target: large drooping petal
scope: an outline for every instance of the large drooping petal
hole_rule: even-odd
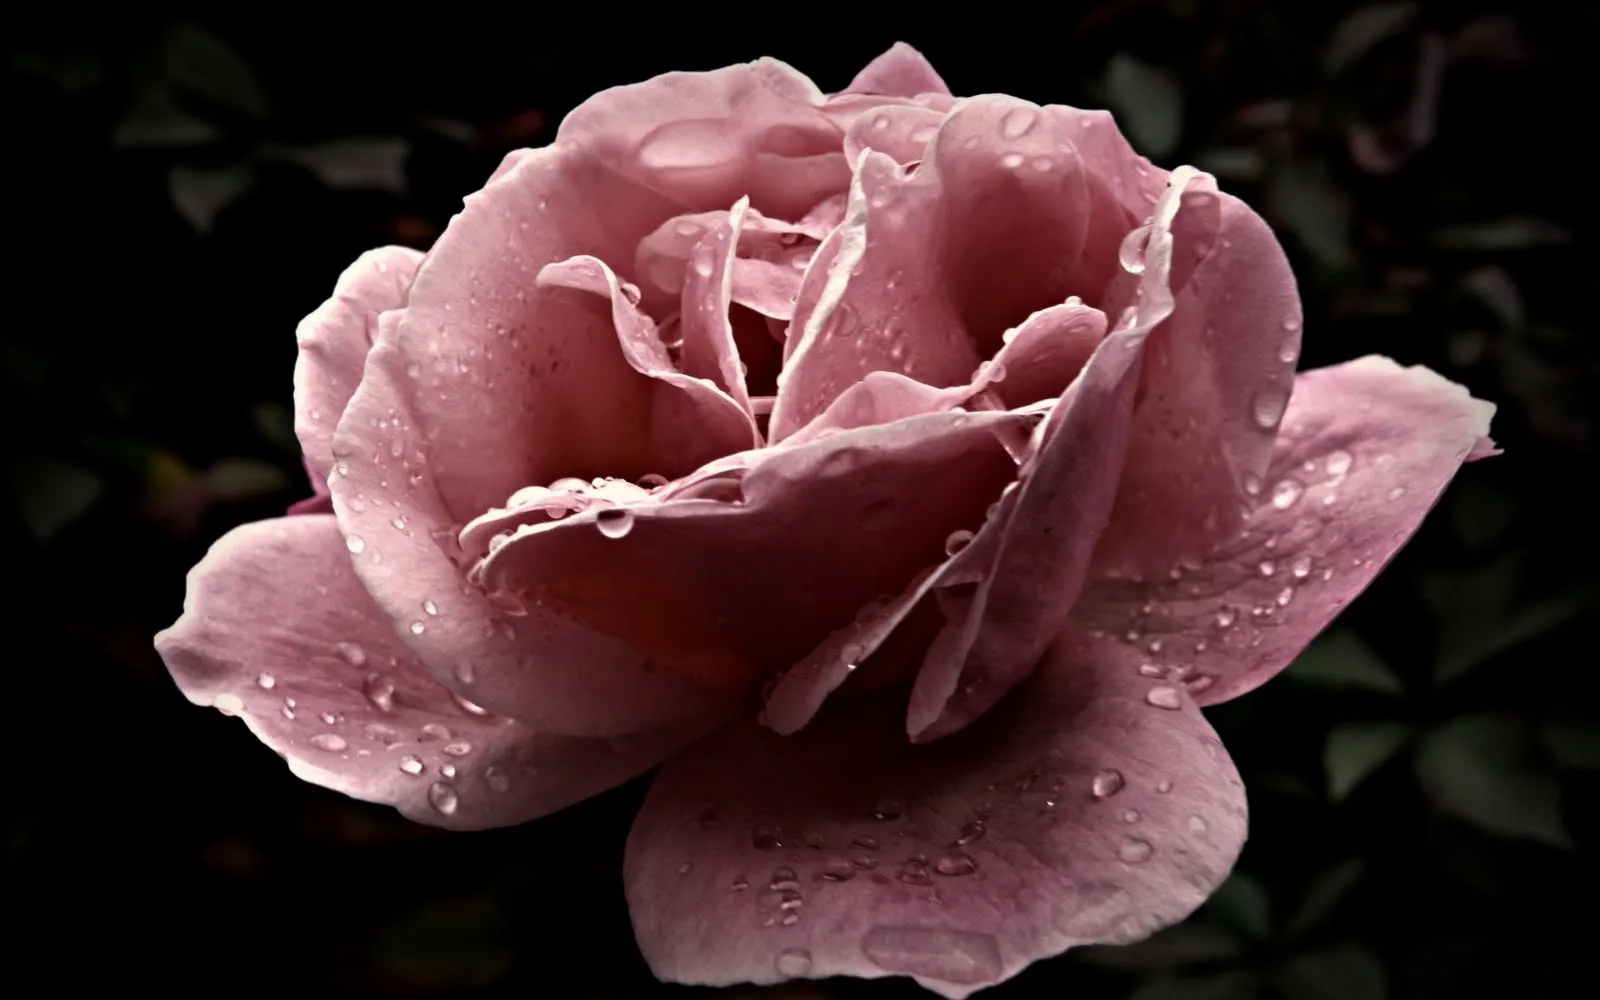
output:
[[[367,355],[376,338],[379,314],[402,306],[423,254],[407,248],[391,246],[365,252],[339,276],[333,295],[299,324],[296,333],[299,349],[294,375],[295,429],[316,494],[327,494],[327,475],[333,464],[331,442],[340,416],[359,383]]]
[[[961,997],[1013,975],[1033,961],[1085,943],[1133,941],[1188,915],[1229,872],[1245,837],[1245,799],[1236,771],[1197,708],[1181,690],[1141,677],[1133,651],[1113,642],[1068,632],[1039,672],[979,721],[952,738],[917,747],[905,743],[899,699],[892,692],[833,700],[804,732],[783,738],[745,721],[733,724],[665,764],[645,800],[629,838],[624,876],[637,939],[654,972],[666,980],[719,985],[812,977],[909,975],[944,997]]]
[[[611,88],[588,99],[565,118],[558,132],[557,145],[587,150],[610,169],[649,187],[690,212],[724,209],[744,195],[761,213],[780,218],[797,219],[819,200],[846,187],[848,175],[837,126],[819,109],[825,97],[808,78],[780,61],[768,58],[708,72],[672,72],[638,84]]]
[[[950,94],[948,87],[929,62],[918,50],[903,42],[896,42],[890,49],[877,57],[859,72],[843,93],[893,96],[910,98],[922,94]]]
[[[838,232],[820,247],[800,291],[791,332],[792,348],[772,418],[771,438],[781,440],[823,411],[844,390],[872,370],[894,371],[939,388],[969,381],[978,362],[997,353],[1004,330],[1075,294],[1096,307],[1117,262],[1115,247],[1134,224],[1117,197],[1094,174],[1075,146],[1087,119],[1071,109],[1047,108],[996,95],[962,101],[941,123],[920,166],[911,171],[869,148],[856,160],[848,213]]]
[[[482,579],[488,588],[521,591],[648,650],[662,667],[710,682],[754,680],[791,665],[870,602],[897,593],[917,572],[943,561],[949,532],[981,520],[982,512],[1012,476],[1014,467],[998,432],[1030,424],[1030,417],[999,411],[988,413],[941,412],[836,433],[804,445],[759,450],[736,485],[737,501],[677,500],[582,512],[554,522],[522,527],[483,564]],[[618,607],[619,594],[635,598]]]
[[[543,611],[510,617],[465,581],[455,541],[463,525],[524,487],[569,478],[679,476],[704,459],[686,449],[664,454],[650,431],[660,403],[659,381],[632,365],[606,300],[587,292],[536,280],[547,264],[587,254],[612,263],[629,260],[637,240],[678,209],[573,150],[549,148],[525,154],[468,202],[429,253],[392,328],[383,329],[334,439],[335,469],[329,486],[358,573],[400,638],[437,679],[494,711],[556,733],[595,735],[650,729],[705,712],[704,692],[674,677],[646,672],[644,659],[623,644]],[[473,682],[460,681],[458,667],[471,661]],[[427,602],[441,609],[437,617],[417,614]],[[714,448],[714,442],[681,438],[680,444]]]
[[[1241,200],[1217,191],[1209,175],[1199,175],[1174,223],[1174,314],[1152,337],[1124,475],[1110,529],[1095,560],[1097,568],[1127,572],[1161,571],[1180,558],[1198,558],[1234,532],[1271,455],[1273,438],[1291,390],[1300,341],[1301,309],[1293,273],[1270,227]],[[1110,316],[1133,301],[1132,282],[1118,282],[1105,308]],[[1144,229],[1129,235],[1120,254],[1132,267],[1139,267]]]
[[[547,735],[490,713],[438,684],[397,640],[352,570],[349,554],[332,515],[307,516],[247,524],[222,537],[190,575],[184,615],[155,642],[179,686],[192,701],[241,717],[255,735],[283,756],[297,777],[361,799],[392,805],[414,820],[458,830],[510,825],[547,814],[629,779],[678,749],[702,730],[693,728],[642,734],[623,742]]]
[[[1463,462],[1494,453],[1487,435],[1494,407],[1423,367],[1402,368],[1387,358],[1373,356],[1299,375],[1268,471],[1242,530],[1197,564],[1176,564],[1142,578],[1105,577],[1090,584],[1073,613],[1076,622],[1124,641],[1142,657],[1146,672],[1184,682],[1201,705],[1221,702],[1254,689],[1292,661],[1373,578],[1414,532]]]

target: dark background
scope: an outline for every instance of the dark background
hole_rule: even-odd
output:
[[[595,4],[504,14],[459,4],[416,15],[366,6],[301,18],[272,5],[193,19],[94,16],[63,3],[4,24],[5,317],[0,346],[0,427],[5,428],[3,552],[13,583],[0,609],[5,626],[4,947],[11,977],[197,992],[335,992],[389,996],[700,997],[715,991],[656,985],[633,946],[618,876],[622,844],[641,781],[524,828],[450,836],[299,782],[235,721],[188,705],[168,679],[150,638],[179,614],[186,569],[231,525],[276,514],[306,491],[289,417],[295,328],[359,251],[391,241],[424,248],[509,148],[547,142],[564,112],[595,90],[673,69],[707,69],[769,53],[835,90],[898,37],[924,50],[959,95],[991,91],[1114,110],[1137,146],[1165,166],[1194,161],[1265,214],[1289,248],[1306,299],[1306,368],[1377,351],[1435,368],[1501,406],[1493,430],[1506,455],[1466,468],[1414,542],[1283,679],[1208,713],[1237,757],[1252,796],[1252,833],[1236,875],[1194,919],[1143,944],[1044,961],[985,997],[1349,1000],[1569,996],[1593,980],[1600,893],[1600,661],[1592,638],[1599,583],[1593,491],[1600,347],[1594,327],[1596,204],[1590,155],[1600,18],[1592,5],[1556,2],[1294,3],[1123,1],[1050,5],[1048,17],[992,3],[870,27],[856,10],[809,11],[765,5],[745,20],[681,5],[658,25]],[[912,997],[916,987],[896,981],[805,984],[761,996]]]

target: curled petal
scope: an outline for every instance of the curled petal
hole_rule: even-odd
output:
[[[248,524],[225,535],[191,573],[183,617],[156,638],[156,647],[189,700],[241,717],[256,736],[283,756],[297,777],[354,797],[394,806],[411,819],[456,830],[512,825],[547,814],[629,779],[678,749],[702,730],[691,728],[643,734],[627,742],[553,736],[488,712],[436,682],[400,643],[350,568],[349,554],[332,516],[320,515]],[[456,669],[470,675],[472,660],[462,658]]]
[[[1253,491],[1253,509],[1240,531],[1197,563],[1177,565],[1145,578],[1103,577],[1089,585],[1073,614],[1075,622],[1126,640],[1149,671],[1186,684],[1201,704],[1216,704],[1252,690],[1290,663],[1374,577],[1412,534],[1463,463],[1493,452],[1487,433],[1493,407],[1426,369],[1402,367],[1376,356],[1300,374],[1268,472]]]
[[[949,89],[925,57],[918,50],[903,42],[897,42],[889,50],[877,57],[857,74],[843,93],[912,97],[922,94],[950,95]]]

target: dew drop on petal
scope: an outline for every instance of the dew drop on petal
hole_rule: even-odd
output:
[[[359,554],[365,550],[366,546],[365,540],[359,535],[352,534],[347,536],[345,540],[348,551],[354,554]]]
[[[751,840],[753,846],[759,850],[770,851],[782,846],[782,837],[781,832],[778,828],[771,826],[759,826],[752,831]]]
[[[1263,430],[1271,430],[1277,427],[1284,413],[1289,397],[1289,389],[1272,380],[1258,387],[1251,401],[1251,414],[1256,426]]]
[[[1182,700],[1177,688],[1164,685],[1150,689],[1145,696],[1146,702],[1152,706],[1167,710],[1178,710],[1181,706]]]
[[[1008,112],[1001,118],[1000,129],[1002,137],[1008,140],[1015,140],[1026,136],[1035,126],[1037,119],[1037,114],[1032,108],[1019,108]]]
[[[1149,860],[1153,853],[1153,847],[1149,842],[1140,838],[1131,837],[1125,839],[1118,848],[1118,858],[1124,862],[1131,864],[1139,864]]]
[[[598,530],[603,536],[613,539],[620,539],[629,534],[634,524],[634,516],[630,511],[618,508],[608,508],[597,512],[595,522]]]
[[[1278,482],[1273,488],[1271,500],[1272,506],[1279,510],[1284,510],[1292,506],[1303,494],[1303,486],[1297,481],[1293,479],[1285,479]]]
[[[372,704],[381,711],[388,712],[393,710],[395,687],[392,681],[378,673],[368,676],[363,686],[363,693]]]
[[[319,733],[310,738],[311,744],[319,749],[330,752],[339,752],[347,749],[348,744],[345,739],[333,733]]]
[[[1339,477],[1347,474],[1353,462],[1353,457],[1350,452],[1340,449],[1330,452],[1325,461],[1325,468],[1328,475],[1335,477]]]
[[[812,969],[813,959],[811,954],[808,950],[801,948],[786,948],[778,953],[774,961],[774,968],[779,975],[790,978],[805,976]]]
[[[1120,771],[1113,769],[1105,769],[1094,775],[1091,784],[1092,795],[1097,799],[1104,799],[1113,795],[1125,788],[1125,779]]]
[[[1311,558],[1308,556],[1301,556],[1294,561],[1291,566],[1291,573],[1297,579],[1303,579],[1308,576],[1311,570]]]
[[[498,793],[505,793],[510,788],[510,779],[503,769],[496,765],[491,765],[484,771],[485,781],[492,790]]]
[[[459,806],[459,797],[454,787],[444,782],[435,782],[430,787],[428,793],[428,799],[433,808],[443,815],[448,816],[455,814]]]
[[[954,852],[941,857],[935,862],[934,871],[941,875],[949,877],[958,877],[972,874],[977,871],[978,864],[971,856],[961,852]]]
[[[400,770],[405,773],[411,775],[420,775],[426,767],[417,755],[407,754],[401,758],[398,765]]]
[[[953,556],[966,548],[973,538],[973,532],[963,529],[952,532],[945,540],[944,551],[947,556]]]
[[[415,620],[410,623],[409,628],[410,632],[415,635],[420,635],[424,633],[426,629],[425,623],[419,620]]]
[[[270,690],[274,688],[277,682],[275,677],[269,673],[263,673],[258,676],[256,683],[262,690]]]

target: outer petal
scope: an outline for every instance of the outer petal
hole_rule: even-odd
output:
[[[300,323],[296,331],[299,350],[294,376],[295,396],[295,432],[305,456],[307,470],[317,495],[327,495],[327,475],[333,464],[331,443],[339,418],[360,381],[368,351],[376,338],[379,314],[401,306],[424,254],[407,248],[392,246],[366,252],[341,274],[332,296]]]
[[[1048,666],[976,724],[951,739],[916,747],[905,744],[893,694],[835,700],[805,732],[787,738],[737,723],[667,763],[651,788],[630,835],[624,873],[635,930],[646,959],[664,980],[717,985],[807,977],[909,975],[944,997],[960,997],[1011,976],[1031,962],[1084,943],[1133,941],[1190,913],[1227,874],[1245,838],[1245,801],[1238,775],[1197,708],[1180,692],[1140,677],[1129,649],[1070,633],[1051,652]]]
[[[864,604],[899,591],[918,571],[941,562],[948,533],[974,522],[1012,475],[1013,463],[996,437],[997,430],[1027,424],[1028,418],[1004,412],[976,414],[945,412],[840,432],[809,444],[760,451],[736,488],[738,502],[686,500],[626,507],[623,531],[602,532],[603,513],[589,510],[556,522],[522,528],[489,556],[481,571],[486,586],[539,594],[585,576],[612,581],[617,592],[649,583],[653,603],[673,600],[704,617],[694,656],[706,653],[705,643],[748,665],[742,676],[761,676],[792,665],[832,631],[853,620]],[[639,611],[616,626],[660,629],[654,636],[638,635],[635,641],[682,647],[690,638]]]
[[[1153,335],[1124,478],[1110,530],[1096,558],[1097,567],[1125,572],[1162,571],[1178,559],[1200,557],[1234,532],[1268,463],[1274,435],[1292,386],[1300,339],[1301,309],[1293,273],[1272,231],[1245,203],[1216,191],[1208,176],[1200,175],[1174,224],[1175,255],[1172,287],[1177,297],[1172,318]],[[1116,288],[1106,307],[1110,316],[1132,301],[1131,287]],[[1140,252],[1138,231],[1126,240],[1123,259],[1136,262]]]
[[[651,733],[626,743],[545,735],[465,701],[434,681],[400,644],[356,577],[333,517],[321,514],[244,525],[223,537],[190,575],[184,615],[155,642],[179,686],[192,701],[241,716],[254,734],[284,757],[298,777],[361,799],[393,805],[414,820],[458,830],[514,824],[555,811],[639,774],[692,738],[697,730]]]
[[[1095,305],[1117,262],[1114,248],[1133,223],[1075,148],[1080,127],[1070,115],[997,95],[962,101],[943,121],[920,167],[909,172],[884,155],[868,150],[856,162],[849,209],[840,230],[819,248],[800,291],[791,332],[792,349],[772,418],[771,438],[781,440],[824,410],[835,397],[871,370],[895,371],[938,388],[969,381],[978,361],[995,355],[1004,330],[1076,293]]]
[[[1123,639],[1144,656],[1148,672],[1182,679],[1202,705],[1221,702],[1253,689],[1285,667],[1365,587],[1412,534],[1464,461],[1494,453],[1487,435],[1493,405],[1472,398],[1462,388],[1421,367],[1403,369],[1388,359],[1375,356],[1301,374],[1259,500],[1242,531],[1196,566],[1177,565],[1144,580],[1104,578],[1088,587],[1074,612],[1075,621]]]
[[[392,329],[384,329],[335,436],[334,502],[357,572],[405,644],[437,678],[492,710],[553,732],[591,736],[643,730],[695,717],[707,710],[705,692],[675,678],[645,672],[643,658],[616,641],[545,613],[509,618],[464,580],[454,542],[463,524],[523,487],[568,477],[678,475],[693,468],[699,457],[682,453],[683,469],[661,468],[648,434],[657,380],[637,370],[625,355],[610,311],[590,293],[536,282],[546,264],[587,253],[608,261],[627,261],[638,238],[675,213],[676,208],[570,149],[546,148],[521,156],[467,204],[429,254]],[[474,682],[462,682],[456,670],[463,660],[474,664]],[[427,601],[442,609],[437,617],[418,615]]]
[[[924,56],[914,48],[903,42],[897,42],[888,51],[877,57],[859,72],[844,92],[848,94],[870,94],[911,98],[921,94],[951,94],[947,86]]]
[[[797,218],[821,199],[844,188],[849,180],[838,129],[820,110],[824,97],[810,80],[778,60],[766,59],[704,73],[668,73],[639,84],[608,89],[584,102],[562,121],[556,144],[589,150],[610,168],[645,185],[689,211],[721,210],[747,194],[756,209],[772,217]]]

